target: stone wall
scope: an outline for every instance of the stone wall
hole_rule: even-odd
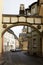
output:
[[[4,0],[0,0],[0,53],[2,53],[2,35],[1,37],[2,31],[2,8],[3,2],[2,1]]]

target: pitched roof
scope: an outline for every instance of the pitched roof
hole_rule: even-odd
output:
[[[31,8],[33,5],[37,4],[38,6],[38,2],[36,2],[32,3],[29,7]]]
[[[11,34],[13,34],[15,38],[15,39],[19,39],[18,38],[14,32],[10,29],[6,30]]]

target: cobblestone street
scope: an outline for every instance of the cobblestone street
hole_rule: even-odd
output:
[[[3,57],[4,57],[3,61],[5,61],[1,64],[0,65],[43,65],[43,59],[39,57],[33,56],[28,55],[24,53],[22,51],[20,52],[8,52],[4,53]]]

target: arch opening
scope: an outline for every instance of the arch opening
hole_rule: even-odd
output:
[[[17,26],[28,26],[35,29],[36,31],[37,29],[37,33],[38,31],[40,35],[40,31],[34,26],[33,26],[29,23],[24,23],[18,22],[20,23],[16,23],[9,26],[2,32],[2,35],[10,28]]]
[[[5,47],[5,50],[6,50],[6,48],[7,48],[7,51],[10,51],[11,50],[11,51],[24,51],[25,50],[26,52],[29,52],[30,54],[34,54],[35,53],[37,54],[41,52],[41,50],[39,52],[37,52],[40,48],[37,46],[40,45],[40,33],[39,30],[33,26],[25,23],[25,24],[23,23],[21,24],[20,22],[19,24],[15,24],[10,26],[3,32],[3,39],[4,39],[4,35],[5,35],[5,38],[9,31],[10,32],[9,36],[11,36],[11,34],[13,35],[14,38],[13,39],[15,39],[15,41],[13,40],[14,41],[14,45],[11,44],[11,39],[10,42],[8,42],[9,41],[9,37],[8,37],[8,41],[6,41],[7,42],[7,47]],[[9,45],[10,44],[10,47],[9,47],[10,49],[8,50],[8,48],[7,48]],[[19,34],[14,32],[16,30],[17,33],[19,31]],[[34,45],[31,47],[32,44]],[[16,38],[15,38],[15,35],[16,35]],[[3,45],[4,45],[4,42],[3,42]],[[31,48],[33,48],[33,50]],[[11,32],[12,31],[12,33]],[[22,31],[20,32],[20,31]],[[13,47],[14,46],[14,48]],[[19,30],[18,29],[19,29]],[[18,30],[18,31],[17,30]],[[7,33],[6,32],[7,32]],[[11,38],[11,37],[10,37]],[[4,41],[4,40],[3,40]],[[3,46],[4,47],[4,46]],[[30,49],[31,49],[31,50]],[[36,50],[36,51],[35,51]]]

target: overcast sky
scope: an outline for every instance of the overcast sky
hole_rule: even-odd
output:
[[[18,38],[19,36],[19,34],[22,33],[23,26],[14,26],[16,27],[12,27],[11,30],[13,30],[13,31],[17,36]]]
[[[4,14],[18,14],[19,12],[19,10],[20,4],[24,4],[26,9],[31,3],[38,1],[36,0],[4,0],[3,11]]]

